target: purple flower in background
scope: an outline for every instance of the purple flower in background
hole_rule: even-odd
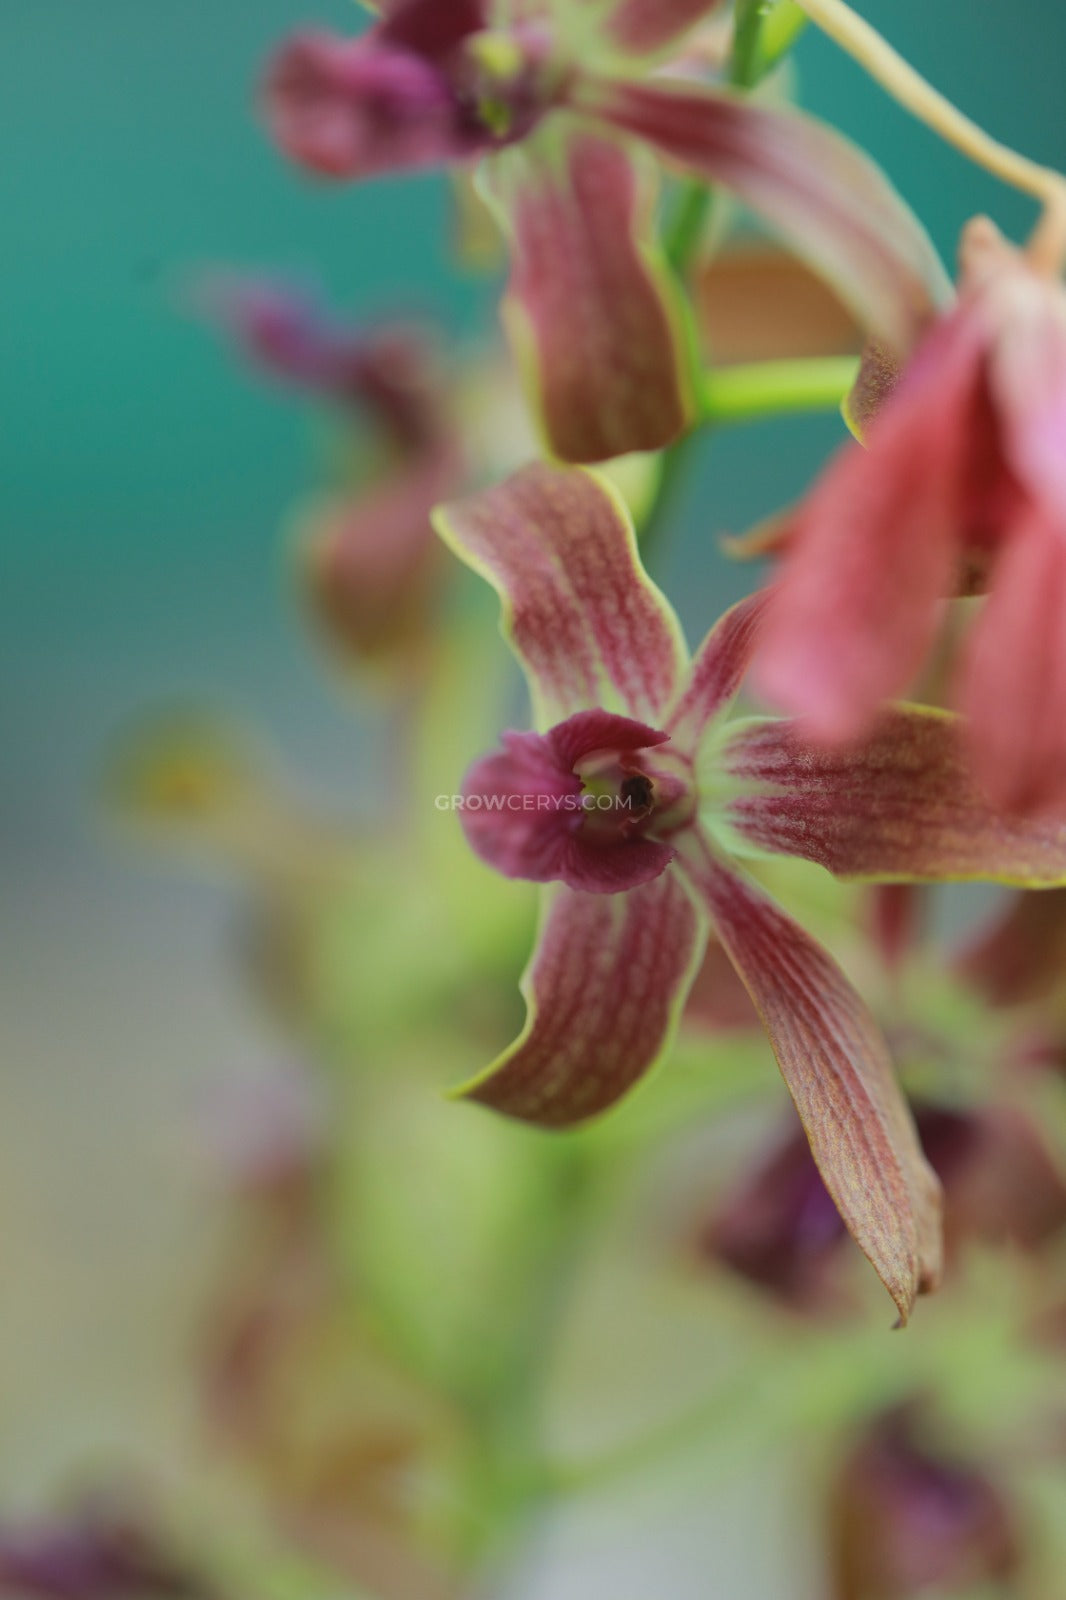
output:
[[[676,286],[653,242],[657,158],[707,183],[722,183],[769,221],[795,250],[831,280],[862,322],[889,344],[903,348],[949,292],[944,273],[920,226],[869,161],[833,131],[796,112],[771,108],[659,71],[691,27],[717,6],[709,0],[618,0],[613,6],[558,8],[542,0],[395,0],[367,33],[351,39],[316,31],[297,35],[280,50],[267,75],[262,103],[277,142],[290,157],[321,176],[354,179],[407,169],[485,160],[480,180],[511,243],[512,273],[504,313],[548,446],[562,460],[592,460],[664,446],[686,429],[696,405],[687,324]]]

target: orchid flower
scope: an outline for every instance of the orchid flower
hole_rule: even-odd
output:
[[[1017,1512],[983,1464],[946,1454],[943,1448],[943,1427],[926,1415],[924,1406],[914,1401],[872,1418],[841,1462],[830,1513],[832,1600],[919,1600],[920,1595],[974,1593],[986,1583],[997,1593],[1013,1592],[1013,1581],[1023,1560]]]
[[[867,745],[835,753],[809,747],[794,724],[781,721],[725,722],[757,638],[764,602],[758,595],[727,612],[690,660],[674,611],[643,571],[625,507],[607,484],[589,471],[537,465],[437,515],[438,530],[457,555],[498,589],[507,637],[530,682],[537,731],[506,733],[502,749],[475,764],[458,799],[469,843],[501,873],[546,883],[538,944],[523,983],[529,1013],[521,1037],[463,1093],[506,1114],[553,1128],[579,1123],[615,1103],[665,1052],[712,925],[759,1011],[827,1187],[853,1235],[870,1257],[905,1318],[919,1289],[934,1282],[938,1268],[937,1187],[921,1154],[878,1027],[836,963],[750,880],[735,856],[763,851],[806,857],[842,876],[931,879],[991,875],[1044,883],[1066,875],[1066,827],[1008,822],[992,814],[964,772],[953,718],[906,705],[888,713]]]
[[[369,33],[349,39],[318,31],[296,35],[280,50],[265,81],[264,104],[275,138],[287,155],[321,175],[342,179],[485,159],[480,180],[509,237],[513,268],[504,312],[549,449],[563,460],[590,461],[667,445],[690,425],[696,405],[684,307],[652,239],[657,158],[704,183],[723,183],[769,222],[795,251],[830,280],[864,326],[892,346],[904,348],[949,292],[942,268],[920,225],[867,158],[828,128],[796,112],[769,108],[662,71],[688,30],[716,7],[717,0],[621,0],[593,6],[552,0],[392,0]]]
[[[462,487],[464,469],[459,430],[450,414],[433,345],[424,330],[399,324],[370,329],[330,322],[312,302],[291,290],[263,282],[221,280],[206,287],[207,305],[261,370],[333,406],[356,426],[368,425],[374,439],[374,470],[367,480],[316,496],[299,519],[305,586],[317,617],[343,649],[361,661],[404,662],[425,635],[434,609],[439,550],[428,519],[433,506]]]
[[[167,1551],[156,1533],[131,1516],[117,1514],[91,1502],[62,1519],[0,1524],[0,1593],[11,1596],[30,1596],[42,1600],[147,1600],[154,1596],[178,1600],[211,1600],[219,1594],[214,1582],[178,1561],[172,1552]]]
[[[1023,813],[1064,806],[1066,789],[1066,291],[1006,244],[987,220],[978,219],[965,235],[959,305],[935,325],[868,426],[867,449],[847,445],[789,521],[788,551],[768,612],[756,672],[759,685],[776,706],[805,718],[811,733],[828,741],[847,741],[868,728],[885,698],[907,691],[931,655],[946,597],[987,587],[990,594],[964,648],[953,696],[967,717],[973,761],[985,790],[998,807]]]
[[[974,1239],[1034,1252],[1061,1233],[1066,1221],[1066,1181],[1037,1125],[1025,1112],[1008,1103],[966,1109],[924,1100],[912,1106],[922,1150],[943,1187],[945,1236],[949,1263],[959,1248]],[[700,1234],[701,1253],[796,1309],[814,1310],[840,1301],[831,1271],[845,1236],[844,1226],[813,1162],[801,1130],[797,1128],[775,1142],[723,1198]]]

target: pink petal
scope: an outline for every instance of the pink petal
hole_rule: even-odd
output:
[[[757,593],[729,609],[709,632],[694,659],[687,682],[677,703],[671,712],[667,724],[671,738],[683,751],[695,753],[708,724],[726,711],[738,692],[754,651],[765,603],[765,594]]]
[[[965,730],[959,719],[924,707],[896,706],[883,712],[868,738],[851,747],[829,748],[809,742],[800,725],[786,721],[757,721],[740,725],[722,753],[723,765],[741,790],[728,806],[729,823],[756,848],[811,859],[839,877],[937,881],[987,879],[1034,886],[1066,882],[1066,819],[1039,821],[996,814],[972,777],[965,747]]]
[[[580,81],[570,96],[575,105],[650,143],[665,157],[712,183],[723,183],[781,233],[797,254],[833,283],[841,297],[869,330],[897,350],[905,352],[952,292],[940,261],[920,224],[870,160],[831,129],[796,112],[772,109],[710,90],[590,79]]]
[[[503,314],[525,372],[549,449],[568,461],[593,461],[667,445],[683,431],[692,408],[691,384],[674,284],[653,252],[652,192],[648,170],[637,164],[616,139],[574,126],[560,144],[560,119],[557,115],[541,134],[497,156],[487,168],[487,182],[512,239],[512,272]]]
[[[529,1013],[522,1034],[483,1075],[459,1092],[512,1117],[550,1127],[565,1127],[583,1121],[613,1104],[652,1068],[667,1048],[702,949],[705,936],[700,917],[673,874],[667,874],[624,895],[583,894],[564,888],[547,891],[538,944],[521,984]]]
[[[509,732],[503,736],[504,749],[476,762],[464,782],[461,820],[469,844],[482,859],[506,876],[541,882],[561,881],[573,889],[599,893],[619,893],[657,877],[674,858],[674,849],[655,840],[633,835],[624,827],[594,826],[602,818],[590,816],[583,808],[583,785],[572,769],[577,761],[596,751],[636,752],[665,742],[667,735],[625,718],[596,710],[577,714],[545,734]]]
[[[850,443],[837,455],[795,515],[789,549],[767,607],[754,672],[757,687],[773,705],[806,718],[813,736],[842,741],[862,733],[884,700],[904,692],[915,679],[932,646],[940,618],[939,601],[954,591],[963,551],[962,504],[974,396],[981,381],[981,342],[973,322],[951,319],[936,330],[870,428],[868,451]]]
[[[607,20],[606,29],[611,39],[625,51],[633,55],[651,54],[670,44],[703,18],[722,8],[722,0],[620,0]]]
[[[973,757],[980,781],[994,804],[1013,813],[1056,812],[1059,818],[1066,817],[1066,522],[1051,523],[1034,512],[1012,533],[993,571],[991,591],[972,634],[961,673],[960,700],[971,726]]]
[[[870,1259],[906,1322],[918,1292],[934,1286],[939,1274],[939,1187],[922,1154],[883,1040],[871,1016],[832,958],[755,887],[722,864],[698,834],[689,834],[677,864],[712,917],[718,933],[751,993],[802,1121],[819,1171],[850,1232]]]
[[[435,519],[438,530],[457,555],[494,586],[501,597],[504,631],[529,680],[537,726],[545,729],[576,712],[600,706],[658,725],[676,693],[688,663],[680,627],[667,601],[642,570],[628,513],[614,490],[590,473],[534,463],[497,486],[441,510]]]
[[[283,45],[270,67],[263,90],[264,110],[276,141],[287,157],[323,176],[355,179],[392,171],[433,166],[466,156],[492,143],[489,135],[464,114],[442,72],[429,59],[378,40],[373,34],[351,40],[321,32],[296,35]]]
[[[1019,259],[1008,258],[1009,264],[985,290],[984,303],[995,334],[989,360],[989,384],[1003,430],[1005,452],[1023,486],[1044,505],[1048,514],[1066,523],[1066,292],[1061,285],[1038,276]]]

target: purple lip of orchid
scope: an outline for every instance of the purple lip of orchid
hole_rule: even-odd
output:
[[[541,882],[560,881],[577,890],[617,894],[656,878],[677,855],[667,839],[691,821],[695,811],[695,786],[690,759],[671,750],[669,735],[628,718],[594,710],[577,713],[544,734],[511,732],[503,736],[503,750],[478,762],[467,776],[461,798],[463,828],[474,851],[505,875]]]

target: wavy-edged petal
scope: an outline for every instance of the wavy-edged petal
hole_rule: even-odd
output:
[[[730,608],[711,629],[694,658],[686,684],[667,721],[668,732],[679,748],[688,753],[695,753],[707,726],[727,709],[737,694],[754,652],[766,596],[760,591]]]
[[[995,565],[991,590],[970,639],[962,669],[958,698],[970,722],[972,757],[982,786],[995,804],[1020,816],[1053,812],[1066,821],[1066,522],[1052,522],[1034,510],[1015,528]]]
[[[638,56],[652,54],[671,44],[709,14],[723,9],[723,0],[619,0],[605,23],[606,33],[614,43],[627,53]]]
[[[703,949],[706,934],[701,916],[672,872],[624,895],[584,894],[562,887],[546,890],[537,947],[521,983],[528,1014],[522,1034],[483,1075],[456,1092],[510,1117],[557,1129],[579,1123],[612,1105],[655,1065],[668,1046]]]
[[[539,464],[528,465],[499,485],[439,510],[434,519],[438,532],[459,558],[485,578],[501,596],[504,634],[528,676],[537,728],[543,731],[579,711],[601,706],[658,725],[677,692],[688,663],[680,626],[672,608],[641,567],[631,520],[619,495],[606,481],[586,471]]]
[[[964,723],[948,713],[919,706],[894,706],[884,711],[869,736],[856,745],[829,748],[806,739],[801,724],[776,719],[739,723],[723,748],[721,760],[736,788],[726,810],[731,827],[753,847],[815,861],[839,877],[915,881],[993,880],[1034,887],[1066,883],[1066,817],[1040,821],[995,813],[973,777],[967,756]]]
[[[775,228],[801,257],[830,281],[867,329],[903,353],[952,295],[948,277],[922,226],[870,159],[827,126],[796,112],[768,108],[719,91],[588,78],[580,79],[571,92],[572,103],[653,145],[663,156],[713,183],[723,183]]]
[[[648,160],[609,136],[558,114],[531,137],[494,157],[485,169],[484,188],[512,241],[512,269],[503,315],[550,451],[564,461],[595,461],[666,446],[684,430],[694,408],[690,358],[675,286],[653,246],[654,175]]]
[[[883,1039],[868,1010],[832,958],[750,882],[725,866],[696,832],[687,835],[676,863],[711,916],[718,934],[751,993],[804,1126],[820,1173],[850,1232],[876,1268],[905,1322],[919,1293],[936,1285],[940,1270],[939,1185],[922,1154]]]

